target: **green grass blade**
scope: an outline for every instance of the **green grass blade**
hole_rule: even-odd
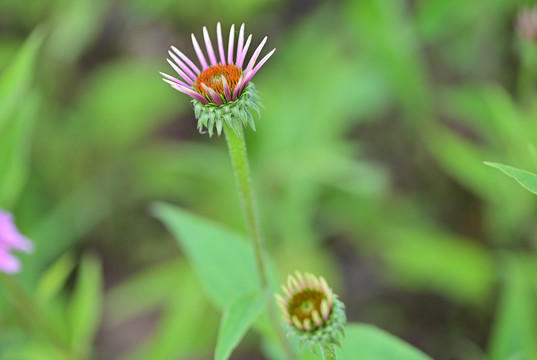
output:
[[[533,193],[537,195],[537,175],[533,173],[510,166],[497,163],[489,162],[484,162],[484,164],[497,169],[509,176],[513,178],[523,187]]]

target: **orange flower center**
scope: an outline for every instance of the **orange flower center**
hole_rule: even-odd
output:
[[[212,66],[200,73],[193,88],[202,95],[208,96],[208,95],[201,85],[202,83],[216,91],[220,95],[225,95],[222,79],[223,76],[226,80],[231,92],[232,93],[243,72],[235,65],[225,65],[219,64],[215,66]]]
[[[326,297],[324,293],[320,291],[310,289],[306,289],[294,295],[289,302],[288,307],[288,311],[291,316],[295,315],[301,323],[308,317],[313,323],[312,315],[313,311],[317,311],[320,316],[321,312],[321,303]]]

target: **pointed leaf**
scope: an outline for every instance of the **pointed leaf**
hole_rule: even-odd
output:
[[[163,203],[157,203],[153,210],[156,217],[164,223],[176,239],[200,278],[207,293],[213,302],[222,309],[227,308],[228,304],[242,294],[260,289],[254,255],[250,245],[244,237],[225,228],[211,221],[197,216],[177,207]]]
[[[496,317],[492,333],[490,355],[491,360],[517,359],[522,360],[531,360],[537,358],[537,349],[535,339],[537,339],[537,326],[535,300],[532,291],[530,279],[534,276],[529,273],[519,260],[515,258],[509,258],[502,272],[506,275],[500,295],[500,299]]]
[[[498,169],[507,175],[513,178],[521,185],[526,189],[535,194],[537,194],[537,175],[533,173],[510,166],[497,163],[489,162],[484,162],[484,164],[494,168]]]
[[[86,255],[82,260],[73,295],[68,310],[68,316],[71,339],[71,344],[83,357],[87,357],[90,353],[95,335],[100,321],[101,313],[102,289],[101,266],[99,260],[92,256]]]
[[[23,104],[21,100],[31,83],[34,71],[36,58],[44,37],[42,29],[38,28],[32,33],[7,67],[2,70],[0,77],[0,129],[3,126],[5,121],[11,116],[13,111],[19,104]]]
[[[229,304],[223,315],[220,326],[215,355],[215,360],[228,360],[233,350],[239,343],[254,321],[258,316],[263,308],[266,300],[266,294],[259,292],[249,293],[238,298]]]
[[[25,98],[24,105],[14,108],[11,115],[0,129],[0,169],[3,169],[0,173],[0,207],[11,208],[17,200],[26,182],[29,170],[30,153],[32,142],[33,132],[35,121],[38,117],[39,105],[39,98],[33,93],[31,93]]]
[[[129,296],[122,299],[123,306],[128,305],[133,301],[132,297],[143,298],[137,295],[145,292],[152,293],[151,281],[159,283],[159,275],[168,278],[173,282],[168,281],[167,293],[158,295],[162,300],[158,307],[161,314],[160,319],[153,329],[148,337],[135,351],[127,353],[122,359],[129,360],[143,360],[147,359],[156,360],[183,359],[191,354],[203,351],[212,346],[217,332],[217,316],[213,307],[208,301],[200,286],[200,283],[193,270],[182,258],[179,262],[175,259],[174,263],[181,266],[167,267],[168,273],[163,275],[164,268],[159,270],[158,274],[149,269],[149,273],[143,275],[143,281],[142,288],[138,288],[140,284],[131,283],[129,291],[122,295]],[[143,312],[154,311],[156,307],[151,308],[145,308]],[[111,327],[109,331],[113,332],[115,327]],[[141,298],[135,301],[146,301]],[[127,315],[124,319],[132,318]]]
[[[47,305],[53,298],[57,296],[64,287],[76,263],[74,256],[72,252],[68,252],[62,256],[45,270],[38,283],[36,291],[36,297],[43,306]]]

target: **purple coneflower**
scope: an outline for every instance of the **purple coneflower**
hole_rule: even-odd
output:
[[[17,250],[29,253],[33,251],[33,245],[31,241],[22,235],[20,233],[14,224],[13,217],[10,213],[4,211],[0,211],[0,271],[6,273],[16,273],[20,271],[20,261],[10,253],[13,250]]]
[[[168,83],[175,89],[192,97],[200,131],[206,126],[211,136],[215,125],[220,135],[224,122],[233,129],[236,133],[240,133],[240,124],[249,125],[255,129],[251,115],[251,110],[259,111],[259,99],[251,81],[253,77],[276,50],[275,48],[255,64],[267,40],[266,36],[254,52],[250,59],[246,64],[246,57],[252,38],[251,34],[244,42],[244,23],[240,28],[237,44],[236,53],[234,48],[235,38],[235,32],[234,25],[231,26],[228,43],[227,51],[225,51],[220,22],[217,26],[217,53],[214,49],[206,27],[203,28],[204,41],[209,62],[202,51],[194,34],[192,34],[192,40],[195,51],[201,66],[202,70],[183,53],[172,45],[168,52],[171,58],[166,60],[180,76],[182,80],[161,72],[164,81]]]
[[[309,273],[302,274],[297,271],[295,277],[289,274],[287,286],[282,285],[283,296],[275,294],[276,301],[282,312],[283,318],[292,334],[296,335],[302,344],[307,344],[312,348],[316,345],[325,345],[334,344],[339,345],[339,337],[343,335],[346,318],[343,304],[332,291],[323,277],[317,277]]]

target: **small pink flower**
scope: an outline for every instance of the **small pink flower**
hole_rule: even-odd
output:
[[[30,253],[33,251],[33,245],[31,241],[22,235],[20,233],[14,224],[13,217],[9,212],[0,211],[0,271],[6,273],[16,273],[20,271],[20,261],[14,256],[10,252],[14,250]]]

